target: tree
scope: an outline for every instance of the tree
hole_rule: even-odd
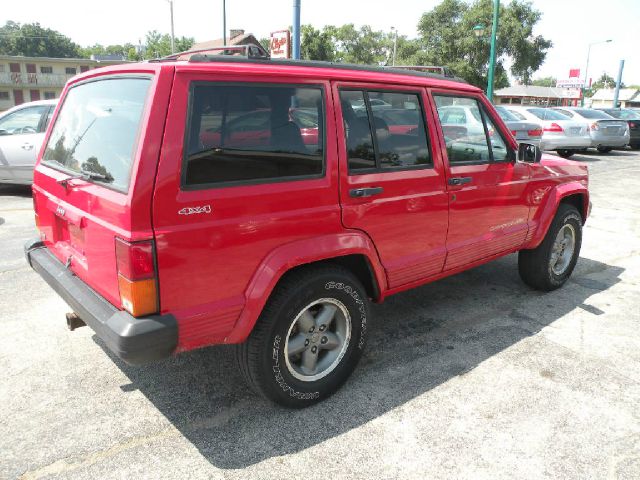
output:
[[[533,80],[530,84],[536,86],[551,87],[555,87],[557,82],[557,78],[550,76],[546,77],[545,77]]]
[[[322,30],[315,29],[312,25],[301,25],[301,59],[308,60],[331,61],[335,60],[335,52],[333,40],[331,35],[326,28]]]
[[[26,24],[22,24],[11,21],[7,21],[5,25],[0,28],[0,54],[5,55],[18,55],[36,57],[74,58],[80,56],[80,49],[78,45],[71,41],[71,39],[56,31],[51,29],[41,27],[39,23]]]
[[[604,89],[610,89],[615,88],[616,84],[616,80],[605,72],[603,72],[599,79],[592,83],[590,88],[585,89],[585,96],[590,97],[594,95],[597,90]],[[621,82],[620,88],[625,88],[624,82]]]
[[[391,54],[392,46],[389,42],[389,35],[381,31],[373,31],[370,26],[365,25],[356,30],[354,24],[348,24],[338,27],[328,26],[322,31],[330,36],[334,45],[335,53],[335,60],[341,62],[359,64],[377,65],[381,63],[385,63]]]
[[[462,0],[444,0],[430,12],[422,15],[418,27],[420,33],[419,48],[411,58],[412,63],[448,66],[453,73],[482,88],[486,87],[490,49],[489,32],[482,38],[476,38],[473,32],[473,27],[483,23],[489,31],[492,23],[493,4],[492,0],[476,0],[470,4]],[[540,36],[533,36],[533,28],[541,17],[541,13],[533,8],[529,2],[522,0],[513,0],[507,5],[503,5],[500,11],[499,26],[496,44],[495,87],[508,86],[508,79],[504,65],[507,58],[511,66],[510,71],[517,79],[526,84],[530,83],[532,74],[538,69],[545,59],[547,50],[552,46],[552,42]]]
[[[147,32],[146,36],[144,58],[148,59],[153,58],[158,58],[172,54],[171,53],[171,38],[169,34],[162,34],[155,30]],[[182,52],[190,49],[194,43],[194,39],[190,37],[183,37],[176,37],[174,41],[175,43],[175,52]]]

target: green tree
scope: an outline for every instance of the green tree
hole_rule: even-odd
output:
[[[347,24],[339,27],[328,26],[323,29],[323,33],[329,34],[334,45],[335,53],[334,60],[341,62],[359,64],[377,65],[381,63],[385,63],[389,57],[392,47],[389,42],[390,35],[380,31],[373,31],[370,26],[365,25],[356,30],[354,24]]]
[[[590,88],[585,89],[585,96],[590,97],[594,95],[598,90],[608,88],[606,89],[611,89],[615,88],[616,84],[616,80],[605,72],[603,72],[601,76],[594,82],[592,84]],[[624,82],[621,82],[620,88],[625,88]]]
[[[171,38],[169,34],[162,34],[154,29],[146,34],[144,58],[149,59],[164,57],[171,54]],[[190,49],[194,43],[194,39],[190,37],[183,37],[175,37],[175,52],[182,52]]]
[[[536,86],[551,87],[555,87],[557,82],[557,78],[550,76],[546,77],[545,77],[533,80],[530,84]]]
[[[332,36],[326,29],[320,30],[315,28],[311,25],[301,25],[301,59],[308,60],[331,61],[335,60],[335,51]]]
[[[430,12],[422,15],[418,27],[420,33],[419,48],[411,59],[412,63],[447,66],[455,74],[480,87],[485,88],[487,80],[490,46],[489,35],[492,22],[493,2],[489,0],[476,0],[470,4],[462,0],[444,0]],[[500,11],[499,26],[496,45],[495,87],[499,88],[508,85],[508,79],[504,61],[509,60],[511,74],[523,83],[530,83],[532,74],[540,67],[552,42],[540,36],[533,36],[533,28],[541,17],[541,13],[533,8],[529,2],[522,0],[513,0],[507,5],[503,5]],[[473,26],[483,24],[487,26],[485,36],[477,39],[473,32]]]
[[[47,57],[70,58],[78,57],[80,54],[80,48],[71,39],[56,31],[51,29],[41,27],[39,23],[22,24],[11,21],[7,21],[5,25],[0,28],[0,54],[5,55],[19,55],[37,57]]]

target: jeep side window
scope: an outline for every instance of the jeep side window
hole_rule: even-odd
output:
[[[213,186],[231,183],[257,183],[280,179],[284,180],[322,175],[324,171],[324,113],[322,88],[289,85],[240,84],[236,85],[197,82],[191,89],[185,162],[182,182],[186,186]]]
[[[508,149],[498,130],[476,99],[468,97],[460,97],[440,95],[434,95],[435,100],[446,145],[449,164],[482,163],[487,163],[491,161],[505,161],[508,157]],[[451,113],[462,111],[466,114],[464,124],[459,122],[461,115]]]
[[[341,90],[340,95],[342,107],[350,172],[361,169],[392,169],[431,165],[422,107],[418,94],[382,91],[363,91]]]

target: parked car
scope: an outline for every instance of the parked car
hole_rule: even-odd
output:
[[[614,148],[619,148],[627,146],[630,140],[629,127],[626,122],[617,119],[606,113],[599,110],[576,107],[553,107],[553,110],[557,111],[575,120],[588,121],[589,129],[591,140],[591,147],[595,148],[602,153],[608,153]]]
[[[496,106],[495,108],[498,114],[505,123],[518,142],[526,142],[540,147],[543,129],[541,124],[527,121],[523,121],[510,112],[503,106]]]
[[[640,149],[640,112],[632,109],[623,109],[619,108],[615,109],[611,108],[604,108],[599,110],[601,110],[617,119],[624,120],[627,122],[629,129],[630,136],[629,145],[634,150]]]
[[[583,226],[590,209],[587,166],[541,153],[537,146],[517,143],[481,89],[446,77],[313,62],[193,55],[189,61],[172,60],[104,67],[77,75],[67,83],[35,170],[33,190],[38,237],[24,246],[28,262],[71,307],[66,321],[70,329],[89,324],[106,347],[128,363],[139,364],[215,344],[237,344],[238,367],[251,386],[267,398],[290,407],[304,407],[326,398],[346,381],[362,355],[372,323],[370,303],[518,251],[520,276],[528,285],[546,292],[563,286],[578,260]],[[231,149],[223,144],[224,134],[203,145],[201,134],[217,120],[223,132],[227,120],[269,109],[268,142],[245,149],[239,137]],[[488,127],[483,133],[445,135],[440,115],[444,108],[456,104],[475,109]],[[316,112],[319,139],[316,150],[306,149],[299,126],[289,118],[292,105]],[[401,128],[392,129],[367,100],[370,95],[408,112]]]
[[[591,144],[591,139],[587,122],[573,120],[565,115],[551,109],[532,106],[523,106],[505,105],[504,107],[519,119],[524,121],[541,122],[543,127],[543,133],[541,141],[541,150],[555,150],[561,157],[568,158],[573,155],[576,151],[588,148]]]
[[[0,114],[0,183],[22,184],[27,185],[31,184],[37,155],[42,145],[45,130],[57,103],[57,99],[24,103]]]

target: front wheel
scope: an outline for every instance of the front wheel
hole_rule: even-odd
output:
[[[550,291],[561,287],[567,280],[571,274],[577,261],[581,245],[582,233],[582,219],[580,214],[574,206],[564,204],[560,204],[559,208],[543,241],[537,248],[529,250],[520,250],[518,260],[519,273],[522,279],[526,284],[537,290]]]
[[[558,155],[565,159],[570,157],[576,152],[573,150],[563,149],[559,149],[555,151]]]
[[[237,356],[241,370],[249,385],[261,395],[284,406],[298,408],[309,406],[328,397],[340,387],[356,367],[366,343],[367,324],[369,317],[369,302],[365,291],[358,279],[347,270],[339,266],[308,267],[285,277],[278,286],[265,307],[253,331],[245,343],[237,347]]]
[[[612,147],[597,147],[597,151],[601,153],[608,153],[612,151]]]

